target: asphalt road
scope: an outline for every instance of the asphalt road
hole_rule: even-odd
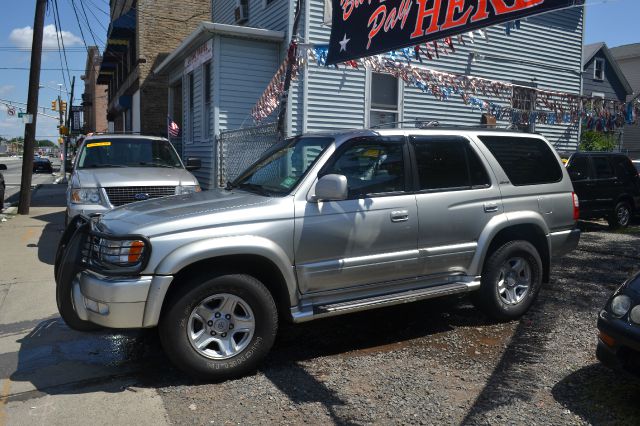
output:
[[[1,172],[3,174],[6,186],[5,197],[6,202],[17,203],[20,189],[21,177],[22,159],[13,157],[9,158],[2,157],[4,158],[0,158],[0,163],[7,165],[8,170]],[[53,183],[58,176],[60,168],[60,160],[55,158],[50,158],[53,164],[54,174],[38,173],[32,175],[32,187],[41,184]]]

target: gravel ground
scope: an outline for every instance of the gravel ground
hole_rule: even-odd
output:
[[[601,223],[582,223],[583,236],[578,250],[567,256],[553,267],[551,282],[542,291],[534,308],[519,322],[495,323],[478,312],[465,300],[453,299],[429,301],[312,322],[302,325],[282,327],[275,348],[261,369],[253,376],[217,384],[200,384],[192,382],[170,366],[163,356],[148,362],[138,385],[156,387],[161,395],[170,418],[175,423],[200,424],[450,424],[640,424],[640,380],[602,367],[595,358],[597,313],[613,290],[632,273],[640,269],[640,226],[632,227],[624,232],[612,233]],[[159,370],[163,372],[163,379],[157,379]]]

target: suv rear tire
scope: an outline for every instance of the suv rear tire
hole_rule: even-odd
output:
[[[617,203],[613,211],[608,219],[609,226],[614,229],[619,228],[623,228],[628,226],[632,215],[632,210],[630,204],[625,201],[622,201]]]
[[[505,243],[492,253],[486,259],[481,281],[481,287],[473,296],[474,304],[487,315],[495,319],[502,321],[517,319],[526,313],[537,297],[542,284],[543,268],[540,256],[536,248],[529,241],[518,240]]]
[[[277,333],[278,323],[278,312],[272,295],[262,283],[253,277],[245,274],[232,274],[214,277],[206,276],[196,277],[181,286],[180,290],[171,297],[160,319],[159,332],[163,348],[172,362],[186,373],[199,380],[223,380],[241,376],[253,371],[271,349]]]

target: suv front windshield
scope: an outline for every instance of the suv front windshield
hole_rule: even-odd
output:
[[[181,168],[182,164],[173,148],[168,141],[159,139],[129,138],[107,138],[103,139],[92,139],[86,142],[80,153],[77,166],[78,169],[116,167],[156,167]]]
[[[229,188],[238,188],[266,195],[286,195],[295,187],[321,154],[335,139],[328,137],[297,137],[288,139],[278,144],[266,152],[261,159],[239,176],[234,182],[230,184]]]

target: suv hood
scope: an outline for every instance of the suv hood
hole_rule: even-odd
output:
[[[116,208],[101,216],[99,227],[106,232],[118,235],[131,234],[139,234],[152,237],[225,225],[259,221],[283,219],[293,215],[293,202],[291,197],[278,198],[262,196],[238,190],[230,191],[217,189],[192,194],[172,196],[133,203]],[[281,208],[284,203],[290,207]]]
[[[166,186],[189,185],[196,185],[197,181],[193,175],[185,169],[181,168],[147,167],[118,167],[116,168],[101,168],[81,169],[75,170],[73,174],[72,185],[76,187],[90,188],[95,187],[115,187],[138,186]]]

